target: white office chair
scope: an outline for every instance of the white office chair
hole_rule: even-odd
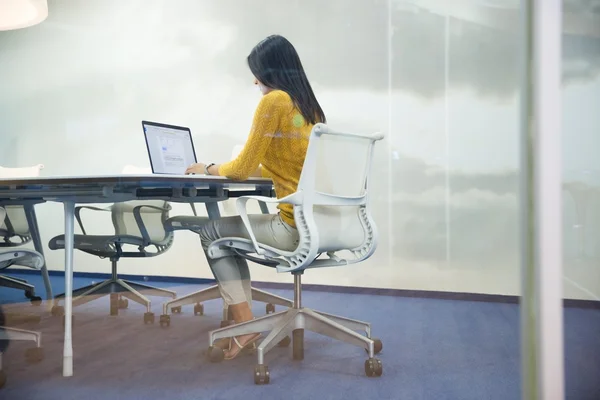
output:
[[[257,262],[276,268],[278,272],[287,272],[294,275],[294,305],[291,309],[261,317],[251,321],[212,331],[209,336],[208,356],[215,363],[223,359],[223,350],[212,345],[216,339],[253,333],[271,331],[257,348],[258,362],[254,372],[255,384],[269,384],[270,374],[264,358],[269,350],[292,334],[294,359],[304,359],[303,337],[305,329],[367,349],[368,358],[365,363],[366,376],[380,376],[382,372],[382,362],[374,357],[383,348],[380,340],[371,338],[371,328],[369,323],[332,315],[301,307],[301,275],[309,268],[339,267],[364,261],[373,254],[377,245],[377,229],[371,216],[368,202],[370,171],[375,143],[383,138],[382,134],[362,135],[335,132],[323,124],[316,124],[312,130],[308,149],[297,192],[279,200],[266,197],[252,196],[243,197],[237,200],[238,212],[242,217],[252,240],[232,237],[215,241],[208,249],[209,257],[216,258],[231,255],[240,255]],[[257,242],[247,217],[246,204],[249,200],[293,204],[295,219],[301,242],[295,251],[284,251]],[[331,156],[344,153],[344,158]],[[354,331],[363,331],[365,336]]]
[[[220,292],[217,285],[210,287],[167,302],[163,304],[163,313],[160,318],[160,325],[164,327],[170,326],[171,319],[168,311],[175,313],[181,313],[182,306],[187,305],[194,304],[194,315],[204,315],[204,309],[203,302],[221,298]],[[193,202],[191,205],[194,216],[178,216],[170,218],[167,222],[168,229],[173,230],[188,230],[196,232],[206,223],[209,221],[208,217],[198,217]],[[275,305],[279,305],[288,308],[294,303],[290,300],[253,287],[251,290],[253,300],[266,303],[266,314],[275,312]],[[221,323],[221,327],[227,326],[231,324],[233,319],[225,303],[223,303],[223,314]],[[229,200],[221,202],[223,208],[229,215],[236,215],[235,208]],[[244,145],[235,145],[232,151],[231,159],[234,159],[243,151]]]
[[[34,341],[37,346],[26,350],[26,358],[28,362],[37,362],[43,360],[43,350],[41,346],[41,333],[38,332],[8,327],[4,326],[4,314],[0,312],[0,341],[11,341],[15,340],[24,341]],[[33,250],[15,249],[0,249],[0,270],[4,269],[12,265],[18,265],[40,270],[44,263],[43,255]],[[6,384],[6,376],[2,369],[2,353],[3,349],[0,349],[0,389]],[[3,220],[5,216],[5,210],[0,207],[0,220]]]
[[[156,296],[177,298],[174,291],[120,279],[117,274],[118,262],[121,258],[141,258],[157,256],[167,251],[173,243],[173,234],[165,229],[165,222],[169,217],[170,205],[165,200],[136,200],[114,204],[105,208],[101,208],[90,206],[79,206],[75,208],[75,216],[83,234],[74,236],[74,248],[99,257],[110,259],[112,275],[110,279],[74,290],[73,295],[73,306],[87,303],[99,296],[110,294],[110,315],[118,315],[118,310],[129,307],[127,298],[146,307],[144,318],[144,323],[154,323],[155,319],[154,315],[151,311],[151,301],[140,292],[144,292]],[[114,230],[114,235],[89,235],[83,225],[80,213],[84,209],[111,213]],[[64,235],[60,235],[50,240],[49,246],[51,250],[64,249]],[[141,174],[148,173],[147,169],[127,165],[123,170],[123,174]],[[52,310],[53,315],[64,315],[64,307],[55,304]],[[137,247],[136,251],[124,251],[125,246]],[[64,297],[64,293],[55,297],[57,299]]]
[[[23,205],[4,205],[6,216],[0,222],[0,250],[17,247],[29,243],[32,239],[25,208]],[[8,287],[25,291],[25,296],[35,305],[41,304],[42,298],[35,295],[35,287],[25,280],[4,275],[0,275],[0,286]],[[39,176],[41,170],[44,166],[41,164],[29,167],[9,168],[0,166],[0,178],[12,178],[35,177]],[[45,270],[41,272],[44,276],[44,280],[49,282],[48,272]]]

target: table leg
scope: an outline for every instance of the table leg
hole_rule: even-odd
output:
[[[209,219],[212,220],[219,219],[220,217],[220,213],[219,206],[217,202],[206,202],[205,205]]]
[[[266,203],[261,201],[260,200],[259,205],[260,209],[263,214],[269,214],[270,212],[268,207]]]
[[[43,248],[40,235],[38,223],[33,204],[25,204],[24,207],[28,224],[30,231],[35,250],[44,256]],[[51,284],[47,267],[46,262],[44,257],[44,263],[41,269],[41,273],[43,278],[47,296],[46,295],[50,307],[52,306],[53,294]]]
[[[73,359],[72,336],[72,297],[73,275],[73,262],[74,240],[74,210],[75,206],[74,202],[68,201],[64,203],[65,231],[65,294],[64,298],[65,316],[65,322],[64,326],[65,332],[64,338],[63,361],[63,376],[68,377],[73,375]]]

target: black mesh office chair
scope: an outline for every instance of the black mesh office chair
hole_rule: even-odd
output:
[[[41,346],[41,333],[34,331],[19,329],[5,326],[6,323],[4,314],[0,307],[0,389],[6,384],[6,376],[2,369],[2,353],[6,350],[9,341],[15,340],[34,341],[37,346],[27,349],[25,356],[28,362],[37,362],[43,360],[43,350]],[[44,263],[43,255],[33,250],[17,249],[0,249],[0,270],[13,265],[23,266],[40,270]],[[5,212],[4,208],[0,208],[0,220],[4,220]]]
[[[118,315],[119,309],[127,308],[129,299],[145,306],[144,323],[154,323],[155,318],[151,310],[151,302],[141,291],[151,295],[175,298],[176,292],[143,284],[124,280],[118,277],[118,261],[122,258],[143,258],[157,256],[167,251],[173,243],[173,234],[165,230],[165,222],[168,218],[171,207],[167,202],[161,200],[137,201],[116,203],[106,208],[101,208],[89,206],[80,206],[75,208],[75,216],[83,234],[74,235],[74,249],[103,258],[108,258],[111,262],[111,278],[73,291],[73,306],[84,304],[89,302],[100,296],[110,295],[110,315]],[[83,225],[80,212],[85,209],[106,212],[110,212],[114,229],[114,235],[89,235]],[[51,250],[65,249],[64,235],[60,235],[50,240],[49,246]],[[57,300],[64,297],[64,293],[57,296],[52,311],[53,315],[64,315],[64,307],[57,304]]]

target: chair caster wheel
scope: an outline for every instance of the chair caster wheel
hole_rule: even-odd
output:
[[[381,340],[376,338],[371,338],[374,342],[374,354],[378,354],[382,351],[383,345]],[[368,350],[366,349],[365,350],[368,354]]]
[[[365,361],[365,370],[366,376],[371,377],[378,377],[382,375],[382,361],[376,358],[371,358]]]
[[[51,311],[51,315],[54,316],[64,316],[65,312],[65,310],[63,306],[56,305],[52,307]]]
[[[29,298],[32,305],[35,306],[40,306],[42,303],[42,298],[38,296],[33,296]]]
[[[162,314],[164,315],[160,315],[159,322],[161,327],[169,327],[170,325],[170,315],[166,314]]]
[[[144,315],[144,324],[154,324],[155,320],[155,316],[154,313],[150,312],[146,312]]]
[[[270,373],[268,369],[268,366],[263,364],[264,365],[257,365],[254,370],[254,381],[256,385],[268,384],[270,381]]]
[[[120,300],[119,298],[118,307],[120,309],[127,309],[128,307],[128,299],[121,298]]]
[[[25,290],[24,293],[25,297],[29,299],[33,299],[31,298],[36,297],[34,291]]]
[[[6,383],[7,380],[7,376],[5,372],[4,371],[0,371],[0,389],[4,387]]]
[[[224,359],[224,350],[218,347],[214,346],[210,346],[207,351],[206,355],[209,360],[214,363],[218,363],[223,361]]]
[[[175,314],[180,314],[182,311],[182,307],[180,306],[176,306],[178,307],[173,307],[171,310],[172,313]]]
[[[291,338],[288,336],[285,337],[285,338],[281,340],[278,344],[279,347],[288,347],[291,343]]]
[[[229,326],[234,325],[234,321],[233,320],[229,320],[225,321],[222,320],[220,323],[220,327],[223,328]]]
[[[27,363],[32,364],[40,362],[44,359],[44,352],[42,347],[36,347],[32,348],[26,349],[25,356]]]
[[[204,305],[199,303],[194,306],[194,315],[196,316],[200,316],[204,315]]]
[[[267,314],[274,313],[275,311],[275,307],[272,303],[268,303],[267,305],[266,303],[266,312]]]

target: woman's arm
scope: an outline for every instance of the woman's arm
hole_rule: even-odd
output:
[[[219,169],[221,165],[219,164],[215,164],[208,168],[208,171],[210,175],[218,175]],[[262,173],[263,169],[262,166],[258,165],[260,166],[249,176],[254,177],[263,177]]]
[[[278,132],[282,102],[286,100],[287,94],[281,91],[272,91],[262,98],[255,112],[252,127],[248,139],[239,155],[233,161],[216,166],[211,167],[209,172],[212,174],[214,170],[218,175],[225,176],[231,179],[240,180],[244,180],[251,176],[261,176],[260,166],[264,159],[273,138]]]
[[[262,177],[263,173],[261,165],[263,161],[272,139],[278,132],[281,111],[285,102],[289,102],[289,98],[285,92],[279,91],[272,91],[262,98],[255,112],[252,127],[247,141],[244,147],[237,157],[232,161],[222,164],[214,164],[208,168],[209,175],[216,175],[225,176],[231,179],[240,180],[244,180],[251,176],[256,177]],[[185,172],[187,174],[205,174],[206,163],[196,163],[188,167]]]
[[[206,164],[200,163],[196,163],[189,166],[185,172],[187,174],[193,173],[196,174],[201,174],[205,172]],[[209,175],[219,175],[219,169],[221,165],[219,164],[214,164],[207,168]],[[263,168],[260,166],[249,176],[256,177],[262,177]]]

